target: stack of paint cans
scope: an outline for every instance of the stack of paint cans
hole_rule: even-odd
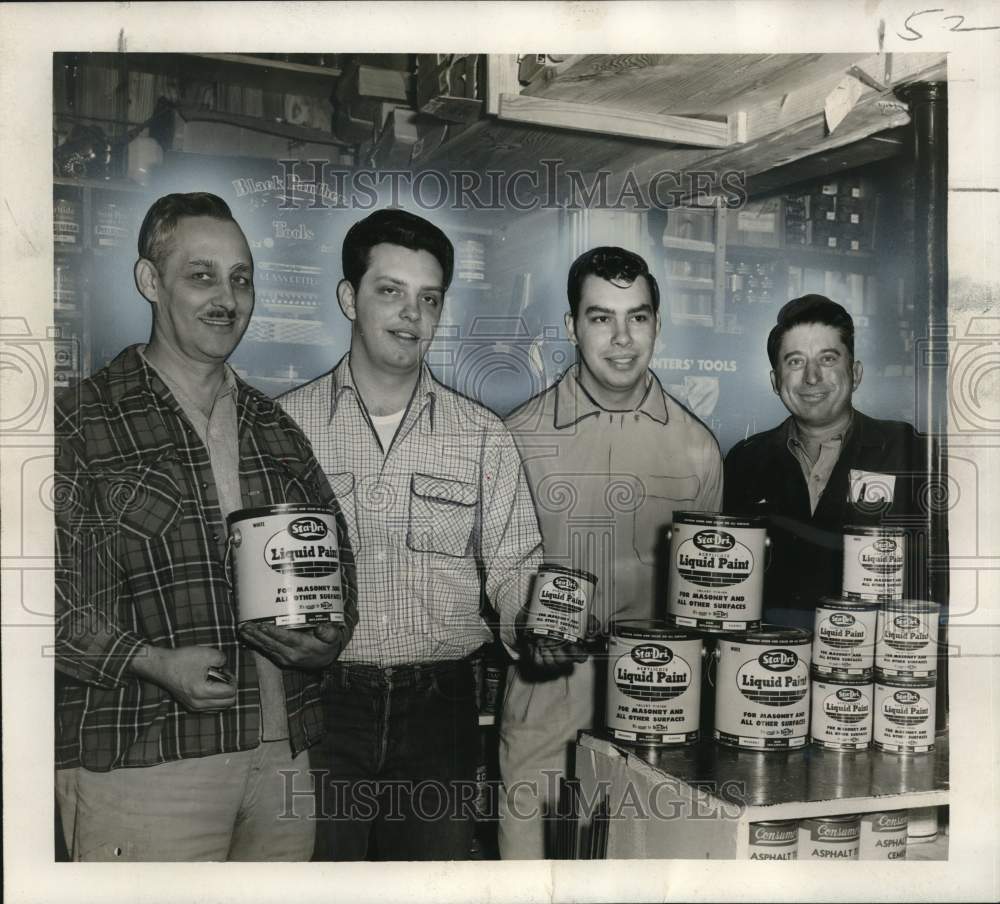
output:
[[[937,603],[917,600],[902,600],[883,604],[879,611],[875,654],[874,717],[873,744],[877,749],[900,754],[924,753],[934,750],[935,727],[937,632],[940,607]]]
[[[930,752],[934,746],[937,637],[939,607],[937,603],[903,599],[906,552],[905,530],[880,527],[845,527],[842,593],[846,605],[872,603],[877,604],[871,708],[873,713],[872,744],[878,749],[896,753]]]
[[[755,750],[786,750],[805,746],[808,738],[810,686],[810,633],[799,629],[761,624],[765,559],[768,544],[764,518],[701,512],[675,512],[670,534],[667,619],[676,628],[700,632],[706,644],[706,684],[714,689],[714,711],[711,715],[715,739],[724,745]]]
[[[812,654],[812,695],[810,736],[813,744],[831,750],[859,750],[868,748],[872,737],[874,681],[873,674],[878,608],[878,603],[840,599],[823,598],[816,609]]]

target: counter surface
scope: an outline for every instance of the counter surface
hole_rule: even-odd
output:
[[[747,807],[835,800],[849,798],[876,798],[889,795],[948,790],[949,784],[949,754],[947,737],[938,737],[934,752],[913,755],[895,755],[871,749],[853,752],[836,752],[810,746],[798,750],[762,752],[731,748],[706,739],[692,746],[654,749],[635,747],[594,734],[583,733],[580,744],[597,749],[610,745],[626,756],[637,758],[657,771],[728,802]]]

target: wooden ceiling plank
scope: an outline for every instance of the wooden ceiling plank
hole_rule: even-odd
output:
[[[595,105],[551,100],[547,98],[516,95],[501,95],[499,118],[536,125],[624,136],[649,140],[718,148],[729,145],[729,129],[726,123],[676,116],[664,116]]]
[[[500,94],[520,94],[520,84],[518,78],[518,60],[515,54],[489,54],[486,58],[486,93],[485,112],[490,115],[498,115],[500,108]]]

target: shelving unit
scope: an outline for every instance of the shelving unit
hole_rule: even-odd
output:
[[[847,754],[810,747],[795,751],[765,752],[731,749],[708,739],[688,748],[633,749],[590,733],[582,733],[577,746],[577,775],[581,784],[581,800],[599,801],[603,793],[609,813],[634,812],[636,804],[646,808],[647,818],[608,819],[606,858],[747,859],[749,824],[755,822],[939,806],[949,804],[948,777],[949,751],[947,737],[938,737],[935,752],[913,756],[900,756],[871,749]],[[652,809],[671,818],[651,818]],[[580,823],[590,826],[585,813]]]

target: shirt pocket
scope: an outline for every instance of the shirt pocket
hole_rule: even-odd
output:
[[[407,539],[407,546],[414,551],[429,552],[455,557],[463,557],[470,553],[470,541],[475,524],[478,496],[476,484],[451,478],[415,473],[411,479],[410,506]]]
[[[689,509],[697,498],[701,482],[696,475],[680,477],[648,475],[642,478],[644,499],[634,512],[633,548],[639,561],[648,565],[656,565],[658,550],[665,541],[665,532],[672,522],[674,512]]]
[[[182,493],[170,459],[160,459],[150,463],[118,468],[106,468],[94,474],[94,509],[101,524],[109,528],[113,526],[125,537],[145,541],[157,540],[167,535],[180,519],[182,504]]]

